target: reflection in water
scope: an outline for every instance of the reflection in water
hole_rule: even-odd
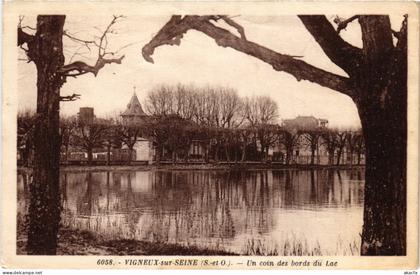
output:
[[[362,170],[304,170],[212,171],[160,171],[88,172],[84,173],[68,172],[61,173],[62,207],[62,221],[67,226],[96,232],[107,238],[123,238],[167,242],[230,250],[241,253],[251,239],[273,247],[281,247],[287,242],[291,240],[304,242],[309,248],[320,246],[324,254],[343,254],[338,246],[345,246],[350,243],[358,243],[362,225],[363,188],[364,183]],[[27,175],[19,174],[18,202],[19,214],[27,211],[28,200]]]

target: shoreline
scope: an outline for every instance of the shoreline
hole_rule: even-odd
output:
[[[195,170],[193,171],[208,170],[233,171],[243,170],[244,171],[273,170],[314,170],[337,169],[361,169],[365,168],[365,164],[356,164],[350,165],[346,164],[340,165],[318,165],[296,164],[292,165],[261,163],[256,164],[242,163],[197,164],[193,164],[161,164],[160,165],[152,164],[111,165],[60,165],[60,171],[74,172],[95,171],[168,171],[168,170],[172,171]],[[28,172],[32,170],[32,167],[17,166],[18,171]]]
[[[308,247],[305,240],[287,239],[283,244],[278,247],[270,248],[265,245],[251,239],[246,246],[244,251],[239,253],[219,248],[204,248],[193,245],[176,244],[156,241],[147,241],[131,239],[106,239],[94,232],[66,227],[60,227],[58,235],[57,250],[55,255],[70,256],[83,256],[87,255],[108,256],[210,256],[320,256],[333,255],[352,256],[359,255],[360,245],[355,242],[351,242],[343,246],[335,252],[328,251],[324,251],[320,245],[313,247]],[[26,229],[22,224],[18,222],[18,226],[16,244],[16,255],[27,255],[26,247],[27,239]]]
[[[238,256],[239,254],[218,249],[199,248],[193,245],[190,246],[160,242],[143,241],[131,239],[105,239],[94,233],[85,230],[73,229],[66,227],[61,227],[58,234],[57,255],[89,255],[112,256],[148,255],[163,256],[213,256]],[[26,246],[27,238],[25,229],[21,228],[18,231],[16,243],[16,255],[27,255]]]

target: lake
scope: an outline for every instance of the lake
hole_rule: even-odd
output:
[[[264,255],[359,255],[360,237],[362,229],[363,207],[364,173],[363,168],[342,170],[327,169],[319,170],[257,170],[239,171],[217,170],[124,171],[92,172],[61,172],[62,212],[62,222],[65,226],[91,231],[110,239],[122,238],[192,245],[205,248],[221,249],[243,254]],[[28,178],[24,173],[18,173],[18,213],[25,213],[29,204]]]

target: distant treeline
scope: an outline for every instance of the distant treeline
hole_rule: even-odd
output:
[[[364,151],[364,142],[360,131],[341,131],[324,127],[313,127],[305,129],[284,126],[277,124],[278,112],[277,103],[268,96],[240,97],[235,89],[220,87],[211,87],[201,88],[179,84],[174,86],[161,85],[149,91],[144,104],[147,115],[132,121],[125,121],[120,117],[94,119],[91,123],[85,123],[74,116],[60,118],[60,131],[63,156],[67,156],[70,149],[77,149],[87,153],[89,162],[91,162],[94,150],[101,149],[107,150],[108,154],[107,160],[110,161],[111,149],[127,147],[131,155],[135,145],[140,137],[150,140],[155,150],[154,160],[158,163],[164,159],[187,161],[191,158],[201,157],[205,162],[214,161],[269,161],[269,148],[278,148],[275,157],[281,157],[285,164],[290,164],[293,160],[293,155],[296,148],[305,148],[311,152],[310,162],[314,164],[317,151],[321,145],[327,151],[330,164],[340,164],[340,155],[346,150],[351,152],[351,158],[354,154],[360,156]],[[25,111],[18,114],[18,151],[22,165],[27,165],[31,158],[33,142],[33,130],[35,118],[33,112]],[[190,152],[193,144],[200,146],[204,154],[197,156]],[[128,163],[134,158],[130,155],[127,159]]]

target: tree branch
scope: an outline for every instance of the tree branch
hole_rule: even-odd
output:
[[[299,17],[308,31],[309,31],[319,45],[330,60],[340,67],[351,76],[353,74],[358,71],[362,57],[362,50],[353,46],[342,39],[325,16],[319,15],[300,15]]]
[[[27,33],[23,31],[22,27],[18,26],[17,31],[18,31],[17,38],[17,44],[21,49],[25,51],[26,55],[28,58],[27,62],[29,63],[30,62],[36,60],[37,54],[36,56],[36,51],[37,45],[35,42],[35,36]],[[24,48],[24,44],[26,44],[28,48]]]
[[[273,66],[274,70],[287,72],[295,77],[298,81],[303,80],[307,80],[340,92],[350,96],[354,96],[354,91],[352,83],[349,79],[323,70],[313,66],[301,60],[296,59],[291,56],[278,53],[255,43],[238,37],[226,30],[212,24],[209,20],[214,20],[214,16],[186,16],[183,18],[178,15],[172,17],[142,50],[142,55],[146,61],[153,63],[151,56],[156,48],[163,45],[179,45],[182,37],[188,30],[193,29],[204,33],[215,40],[218,45],[224,47],[229,47],[259,59]]]
[[[96,77],[98,73],[106,64],[113,64],[111,63],[121,64],[123,59],[124,59],[125,55],[121,56],[122,57],[116,58],[107,59],[105,58],[99,57],[95,65],[93,66],[89,65],[84,62],[80,61],[77,61],[70,64],[63,66],[60,70],[59,68],[58,72],[66,76],[70,76],[74,77],[88,73],[93,73]],[[77,73],[70,73],[74,71],[77,71]]]
[[[77,42],[82,43],[90,50],[89,45],[95,45],[98,49],[98,56],[95,65],[89,65],[82,61],[78,61],[65,65],[57,71],[65,76],[76,77],[87,73],[91,73],[97,76],[98,72],[107,64],[113,64],[111,63],[121,64],[122,60],[125,56],[124,55],[118,58],[107,58],[104,56],[114,56],[114,52],[106,52],[108,43],[107,35],[112,32],[112,27],[122,16],[115,16],[114,14],[113,18],[99,38],[99,42],[92,40],[85,40],[77,38],[65,32],[64,35]]]
[[[23,31],[24,30],[20,27],[18,27],[18,33],[17,38],[18,36],[17,45],[17,46],[21,46],[26,43],[27,44],[29,45],[33,40],[34,38],[34,36]]]
[[[74,41],[82,44],[86,46],[89,50],[89,51],[91,50],[89,45],[91,44],[97,46],[95,47],[99,47],[99,44],[94,40],[84,40],[76,37],[72,35],[66,31],[65,32],[64,30],[63,35]]]
[[[337,16],[334,20],[334,21],[337,25],[337,33],[340,33],[341,30],[346,29],[347,25],[351,22],[359,18],[359,15],[355,15],[347,19],[343,20]]]
[[[233,27],[237,30],[240,35],[242,39],[246,40],[245,32],[243,27],[227,16],[225,15],[219,15],[219,16],[224,22]]]
[[[82,95],[73,93],[72,95],[68,96],[60,96],[60,101],[74,101],[81,98],[79,97]]]

